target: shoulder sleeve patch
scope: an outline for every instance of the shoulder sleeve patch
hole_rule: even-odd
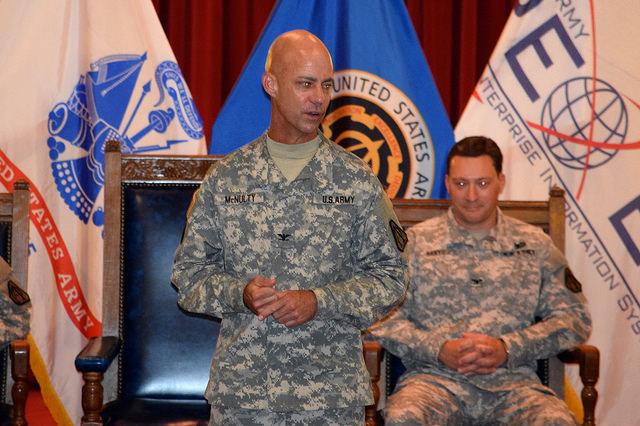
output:
[[[565,285],[568,289],[574,293],[578,293],[582,292],[582,286],[578,279],[574,276],[570,269],[567,267],[565,270]]]
[[[395,241],[397,248],[403,253],[408,241],[408,238],[406,233],[401,226],[397,224],[394,220],[389,220],[389,225]]]
[[[7,282],[8,286],[8,292],[9,296],[13,302],[17,305],[23,305],[29,302],[30,300],[29,296],[26,291],[25,291],[12,281],[8,280]]]

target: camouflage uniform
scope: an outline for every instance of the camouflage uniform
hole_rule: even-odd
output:
[[[215,426],[221,425],[226,426],[328,426],[363,425],[365,421],[364,411],[364,407],[351,407],[322,410],[312,410],[293,412],[275,412],[260,410],[230,409],[212,406],[210,425]]]
[[[410,282],[406,302],[387,320],[374,328],[373,333],[389,351],[402,358],[407,370],[396,389],[403,397],[391,397],[385,414],[389,416],[389,424],[413,424],[407,419],[425,414],[430,424],[442,424],[453,401],[461,412],[448,414],[473,416],[476,422],[483,415],[494,421],[516,422],[511,415],[523,415],[519,401],[528,400],[533,395],[544,400],[546,414],[574,422],[563,402],[556,398],[546,397],[553,392],[541,384],[536,374],[536,359],[552,356],[585,340],[590,332],[591,322],[582,295],[568,290],[564,284],[566,260],[547,235],[538,228],[505,216],[498,209],[498,224],[480,241],[458,225],[450,209],[447,214],[424,222],[410,229],[408,247]],[[507,364],[492,374],[460,375],[438,361],[439,350],[446,340],[458,338],[462,332],[477,332],[503,339],[509,352]],[[419,409],[412,405],[422,399],[439,406],[432,414],[416,413]],[[491,412],[489,402],[492,397],[495,411]],[[544,424],[566,424],[555,420]],[[505,404],[504,398],[516,399]]]
[[[26,292],[21,289],[8,264],[0,257],[0,312],[2,312],[2,321],[0,321],[0,349],[15,339],[24,338],[29,330],[29,324],[31,305],[30,300]]]
[[[369,377],[363,360],[360,331],[387,313],[402,297],[406,288],[406,263],[400,249],[405,247],[401,238],[394,239],[390,221],[396,220],[391,204],[376,178],[362,161],[323,137],[315,155],[296,179],[288,183],[268,154],[266,138],[263,134],[259,139],[226,157],[211,168],[199,191],[187,225],[186,233],[175,257],[173,281],[179,291],[179,305],[186,310],[223,318],[205,396],[214,406],[280,412],[362,406],[372,403]],[[312,289],[317,297],[317,311],[314,319],[298,327],[287,328],[270,317],[261,322],[243,303],[243,290],[248,281],[258,275],[276,278],[276,289]]]

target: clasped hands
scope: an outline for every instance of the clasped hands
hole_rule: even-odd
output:
[[[507,354],[504,346],[500,339],[483,334],[466,332],[462,334],[460,338],[448,340],[442,345],[438,357],[440,361],[450,368],[461,374],[490,374],[507,361]]]
[[[262,320],[271,316],[279,323],[289,327],[294,327],[305,323],[311,320],[315,316],[317,308],[317,302],[315,294],[310,290],[286,290],[280,291],[275,288],[276,280],[272,278],[268,278],[261,276],[257,276],[250,281],[245,287],[243,293],[243,301],[245,305],[249,309]]]

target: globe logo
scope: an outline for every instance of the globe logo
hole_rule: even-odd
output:
[[[540,126],[548,131],[542,131],[543,138],[552,155],[562,164],[572,169],[584,170],[598,167],[606,163],[615,156],[619,148],[613,147],[607,149],[603,144],[619,145],[624,143],[628,127],[627,110],[622,98],[611,85],[599,79],[594,80],[590,77],[577,77],[560,84],[549,96],[543,107]],[[586,145],[575,143],[571,139],[585,141]],[[592,105],[595,91],[595,109]],[[590,143],[598,141],[597,146]],[[590,128],[593,119],[593,130]]]

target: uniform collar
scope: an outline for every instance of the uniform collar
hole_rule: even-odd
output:
[[[335,157],[335,148],[334,143],[325,137],[322,133],[318,132],[320,139],[320,143],[317,151],[314,156],[297,177],[296,180],[310,179],[315,183],[314,188],[330,188],[333,183],[333,168]]]
[[[306,179],[309,179],[314,182],[314,188],[322,189],[331,187],[333,180],[333,167],[335,156],[333,142],[326,138],[322,133],[318,132],[320,139],[320,143],[317,151],[315,155],[303,169],[293,182]],[[255,177],[272,184],[286,184],[287,180],[281,172],[269,154],[266,141],[267,141],[266,131],[259,137],[254,149],[255,163]]]
[[[484,242],[484,247],[498,251],[508,251],[514,248],[515,241],[508,222],[500,208],[497,208],[497,221],[495,226],[491,228],[488,235],[481,240]],[[459,225],[455,219],[451,208],[448,209],[447,216],[447,223],[449,231],[449,243],[455,245],[465,245],[471,247],[475,247],[477,242],[473,235],[467,230]]]

